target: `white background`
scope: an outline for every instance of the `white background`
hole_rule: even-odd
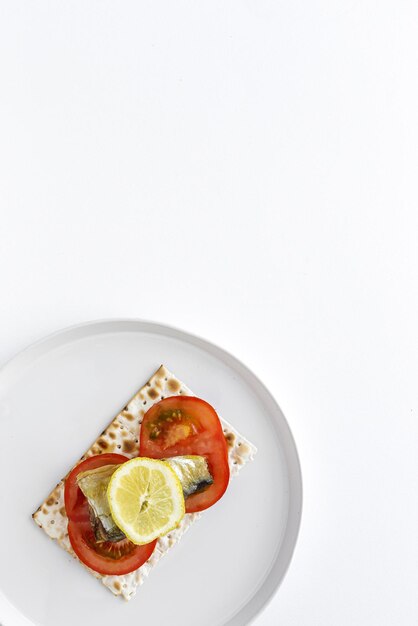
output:
[[[418,423],[418,4],[413,0],[241,0],[198,2],[152,0],[45,2],[3,0],[0,4],[0,363],[27,344],[63,326],[91,319],[132,316],[169,323],[201,335],[235,353],[261,377],[276,396],[290,423],[300,452],[304,482],[304,515],[295,557],[277,596],[257,621],[257,626],[385,626],[418,624],[418,538]]]

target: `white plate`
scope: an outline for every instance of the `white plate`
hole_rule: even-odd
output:
[[[211,343],[173,328],[137,320],[116,320],[86,324],[61,331],[26,349],[0,370],[0,452],[1,498],[0,533],[2,540],[0,575],[0,616],[2,625],[29,624],[53,626],[136,624],[182,626],[247,625],[269,600],[285,575],[296,541],[301,517],[302,489],[300,467],[293,438],[280,408],[263,384],[236,358]],[[38,528],[31,519],[31,514],[55,484],[133,394],[162,362],[197,394],[212,403],[221,414],[258,447],[258,454],[231,483],[226,495],[219,505],[207,511],[182,540],[161,562],[130,603],[126,603],[115,597]]]

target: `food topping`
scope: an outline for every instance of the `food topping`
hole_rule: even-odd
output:
[[[195,455],[186,455],[164,459],[176,473],[181,483],[185,499],[192,494],[202,491],[213,483],[213,479],[210,473],[206,459],[204,457]]]
[[[144,545],[166,534],[178,525],[185,513],[185,507],[182,487],[175,471],[165,462],[158,460],[146,458],[134,458],[118,467],[111,477],[107,493],[112,516],[118,526],[135,545]]]
[[[120,541],[125,538],[124,534],[116,525],[111,515],[107,495],[107,490],[111,476],[118,466],[113,464],[103,466],[95,469],[82,472],[76,477],[77,484],[87,499],[89,506],[90,518],[95,536],[97,542],[112,541]]]
[[[145,414],[141,425],[139,452],[141,456],[159,459],[171,459],[175,457],[204,457],[208,474],[199,482],[194,474],[185,492],[186,500],[186,512],[190,513],[205,510],[217,502],[226,491],[230,475],[227,444],[219,418],[214,408],[202,399],[184,395],[168,397],[154,404]],[[200,463],[198,473],[204,469]],[[180,468],[187,466],[183,463]],[[190,486],[197,486],[194,490]]]

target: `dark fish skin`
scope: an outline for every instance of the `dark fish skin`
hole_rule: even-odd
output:
[[[203,480],[197,484],[187,491],[184,491],[184,496],[186,497],[191,495],[195,493],[198,493],[205,490],[207,488],[212,484],[213,484],[213,479],[205,479],[207,480]]]
[[[93,508],[89,505],[89,512],[90,520],[97,544],[98,543],[110,542],[115,543],[122,540],[126,538],[125,534],[116,526],[112,530],[111,532],[107,532],[102,523],[100,519],[95,514]]]

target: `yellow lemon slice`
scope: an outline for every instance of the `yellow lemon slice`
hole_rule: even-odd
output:
[[[166,534],[178,525],[185,513],[185,506],[182,486],[179,479],[173,469],[166,463],[159,460],[139,457],[132,459],[123,464],[114,472],[108,485],[107,494],[111,514],[114,521],[132,543],[139,545],[146,544]]]

